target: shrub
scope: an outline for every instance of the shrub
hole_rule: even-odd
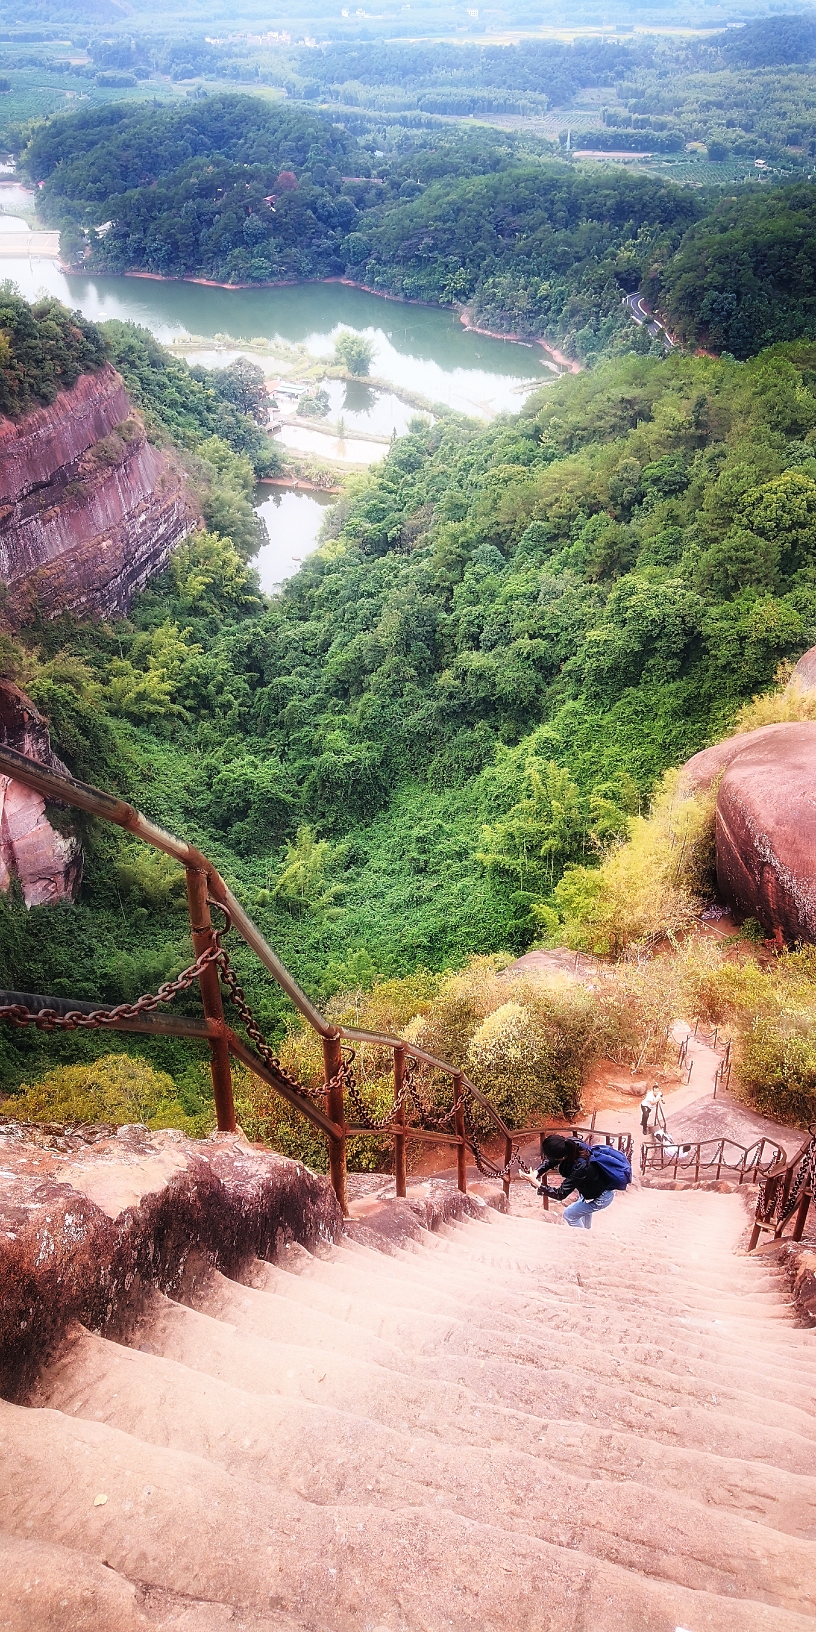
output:
[[[339,333],[335,342],[335,362],[346,368],[353,376],[364,376],[369,373],[374,354],[373,344],[364,337],[353,332],[344,330]]]
[[[544,1031],[529,1008],[511,999],[489,1014],[475,1032],[468,1051],[467,1064],[472,1080],[490,1099],[498,1112],[510,1126],[522,1126],[533,1116],[542,1112],[556,1114],[563,1110],[551,1079],[551,1058]]]
[[[402,1034],[417,1046],[456,1066],[465,1067],[473,1035],[485,1019],[507,1001],[511,988],[508,982],[498,979],[495,959],[482,958],[473,960],[466,970],[444,978],[432,1000],[402,1028]]]
[[[816,720],[816,691],[804,691],[792,676],[791,664],[783,663],[777,672],[777,687],[773,690],[756,696],[739,710],[735,723],[735,732],[747,732],[769,724]]]
[[[816,1043],[812,1016],[796,1018],[789,1016],[775,1018],[760,1016],[755,1019],[743,1041],[740,1055],[739,1076],[747,1100],[758,1111],[777,1120],[805,1127],[816,1125]]]
[[[138,1057],[112,1052],[92,1062],[56,1067],[36,1083],[23,1085],[19,1093],[5,1103],[5,1109],[20,1120],[33,1122],[143,1124],[152,1129],[177,1128],[199,1138],[215,1125],[212,1110],[192,1118],[185,1113],[172,1078]]]
[[[552,895],[564,929],[559,930],[570,946],[618,957],[635,948],[644,949],[689,927],[696,920],[702,899],[713,881],[715,796],[713,792],[683,797],[678,792],[679,772],[672,771],[665,776],[649,816],[632,818],[629,838],[611,850],[599,869],[568,868]]]
[[[125,845],[120,859],[115,865],[115,878],[120,891],[152,909],[156,910],[171,904],[184,906],[186,899],[186,880],[184,870],[170,857],[138,843]]]
[[[698,961],[696,969],[687,971],[685,1011],[689,1014],[715,1026],[731,1023],[740,1026],[776,1005],[772,979],[751,959],[739,962],[721,962],[702,967]]]
[[[322,1131],[290,1105],[259,1077],[240,1069],[234,1071],[234,1091],[237,1121],[249,1140],[264,1144],[286,1156],[303,1162],[316,1172],[328,1171],[328,1145]],[[351,1137],[347,1143],[347,1165],[351,1171],[374,1171],[390,1167],[393,1160],[393,1140],[385,1137]],[[392,1082],[390,1077],[365,1082],[365,1097],[374,1118],[385,1116],[392,1102]],[[290,1056],[286,1061],[287,1069],[292,1069]],[[319,1072],[316,1080],[323,1080]]]

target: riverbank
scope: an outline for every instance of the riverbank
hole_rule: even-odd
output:
[[[288,489],[295,491],[312,492],[335,496],[340,494],[343,490],[342,485],[324,486],[319,483],[300,477],[277,476],[258,478],[257,485]]]
[[[574,359],[569,359],[557,349],[540,339],[531,340],[516,333],[505,333],[484,328],[472,322],[467,307],[459,312],[459,320],[468,331],[492,339],[505,341],[532,349],[538,346],[548,353],[555,363],[566,371],[575,374],[582,372],[582,366]]]

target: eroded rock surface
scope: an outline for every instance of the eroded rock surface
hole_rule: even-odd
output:
[[[343,1219],[330,1184],[298,1163],[247,1144],[239,1135],[218,1134],[197,1142],[174,1130],[152,1133],[141,1127],[76,1131],[37,1131],[12,1122],[0,1125],[0,1396],[21,1398],[46,1355],[74,1321],[108,1336],[124,1330],[147,1296],[156,1290],[178,1296],[192,1280],[217,1268],[234,1277],[254,1258],[273,1259],[283,1242],[295,1241],[308,1248],[340,1237]]]
[[[76,616],[117,614],[127,611],[134,594],[165,564],[174,546],[189,532],[196,519],[181,477],[165,456],[147,444],[143,425],[129,403],[121,377],[110,366],[83,376],[71,390],[60,393],[54,403],[15,422],[0,419],[0,578],[7,586],[5,610],[14,623],[24,623],[38,612],[47,619],[66,611]]]
[[[724,900],[742,917],[755,917],[773,937],[780,933],[786,941],[816,942],[816,722],[805,721],[772,725],[733,737],[693,757],[685,767],[681,785],[693,791],[708,788],[719,778],[716,812],[716,859],[718,888]]]
[[[754,916],[773,936],[779,929],[786,940],[816,942],[816,722],[798,722],[754,734],[726,768],[718,791],[716,821],[717,880],[722,895],[744,916]]]
[[[731,763],[750,745],[762,741],[772,744],[789,728],[787,724],[773,724],[758,728],[754,731],[737,734],[697,753],[688,760],[682,770],[681,791],[696,793],[709,790]]]
[[[0,775],[0,890],[7,891],[13,876],[19,879],[26,905],[34,906],[74,900],[82,877],[83,853],[77,836],[59,833],[48,819],[44,800],[40,795],[15,780]],[[67,769],[53,752],[46,723],[29,698],[12,682],[0,680],[0,743],[66,775]]]

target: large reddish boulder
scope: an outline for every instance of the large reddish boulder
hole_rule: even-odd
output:
[[[725,769],[718,792],[716,820],[717,881],[722,894],[743,916],[754,916],[773,935],[780,928],[785,940],[816,942],[816,722],[796,722],[753,732]]]
[[[790,727],[786,724],[773,724],[735,735],[697,753],[687,761],[682,771],[680,788],[682,793],[694,793],[706,791],[714,785],[734,759],[742,753],[748,745],[764,739],[770,744]]]
[[[780,931],[785,940],[816,942],[816,721],[775,724],[727,740],[693,757],[685,767],[682,784],[689,792],[709,788],[719,779],[716,812],[716,861],[718,886],[723,899],[742,917],[755,917],[773,937]]]
[[[801,692],[811,692],[816,690],[816,646],[805,652],[794,667],[791,677],[791,684],[796,686]]]

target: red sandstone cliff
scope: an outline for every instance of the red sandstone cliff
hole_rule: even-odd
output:
[[[71,390],[61,393],[50,407],[39,409],[15,423],[0,419],[0,579],[7,587],[4,609],[13,623],[23,623],[38,612],[49,619],[64,611],[75,615],[112,615],[126,611],[136,591],[165,564],[174,546],[189,532],[196,519],[182,481],[165,456],[148,445],[142,424],[130,406],[121,378],[110,366],[81,378]]]
[[[77,837],[58,833],[47,818],[44,799],[33,790],[6,776],[0,776],[0,890],[7,891],[13,876],[18,878],[27,907],[75,899],[82,876],[83,854]],[[53,752],[46,724],[28,697],[10,681],[0,679],[0,743],[65,774],[66,768]]]

